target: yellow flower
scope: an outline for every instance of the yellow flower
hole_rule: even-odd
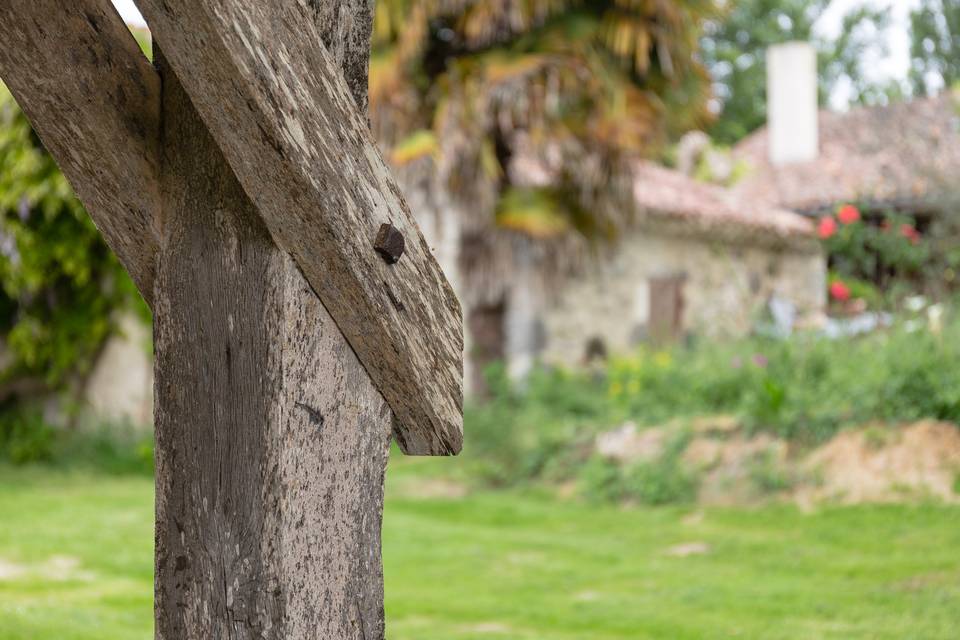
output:
[[[654,361],[657,366],[661,368],[665,368],[669,366],[672,362],[672,357],[670,353],[666,351],[660,351],[654,356]]]

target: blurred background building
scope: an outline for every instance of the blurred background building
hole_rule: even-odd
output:
[[[463,303],[466,326],[468,388],[482,391],[487,367],[502,362],[512,379],[521,379],[538,365],[577,367],[643,345],[745,337],[770,327],[781,333],[824,325],[838,258],[830,255],[818,220],[854,203],[866,221],[878,226],[890,214],[904,215],[917,234],[925,234],[954,210],[952,174],[960,158],[956,107],[948,86],[954,75],[926,4],[913,12],[913,75],[897,84],[874,78],[864,65],[882,48],[891,13],[867,6],[843,15],[843,37],[823,37],[814,26],[831,11],[829,2],[651,3],[489,3],[391,0],[378,3],[370,78],[371,128],[393,165],[408,201]],[[5,227],[3,246],[7,367],[0,395],[10,403],[38,400],[49,420],[63,423],[85,406],[102,419],[149,423],[152,379],[144,308],[9,96],[3,98]],[[879,268],[860,280],[885,287],[892,274]],[[846,94],[848,111],[819,108]],[[137,27],[135,33],[148,52],[149,33]]]

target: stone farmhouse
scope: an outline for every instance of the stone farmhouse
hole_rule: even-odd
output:
[[[501,354],[519,376],[535,361],[573,365],[604,353],[621,351],[641,342],[659,342],[691,335],[726,337],[748,334],[766,305],[775,297],[793,307],[797,323],[817,324],[825,307],[826,260],[811,232],[815,220],[845,204],[855,203],[868,218],[890,211],[911,215],[921,232],[940,216],[959,209],[955,177],[960,174],[960,97],[954,92],[893,104],[836,112],[818,108],[816,51],[807,43],[786,43],[768,51],[768,123],[736,146],[732,155],[744,175],[729,189],[694,180],[684,173],[639,161],[631,178],[635,222],[617,245],[601,252],[556,287],[535,293],[527,278],[515,279],[502,307],[506,330]],[[528,158],[526,171],[517,171],[514,180],[544,180],[549,171]],[[483,364],[485,351],[479,349],[473,361]]]
[[[826,262],[811,221],[791,211],[738,196],[730,190],[695,180],[680,172],[645,161],[635,161],[628,176],[627,196],[610,205],[626,208],[629,223],[615,242],[580,252],[575,264],[557,263],[556,254],[564,248],[550,247],[507,231],[487,231],[482,242],[465,243],[459,216],[449,214],[455,204],[440,190],[427,188],[406,170],[400,172],[402,184],[424,232],[460,295],[467,321],[467,373],[473,389],[482,389],[482,372],[490,362],[504,361],[512,378],[522,378],[538,361],[550,365],[575,366],[649,342],[664,343],[692,336],[731,337],[747,335],[772,298],[788,302],[800,322],[819,316],[825,306]],[[527,187],[545,186],[554,178],[549,158],[526,152],[520,144],[508,170],[512,184]],[[421,180],[430,180],[429,172],[417,172]]]
[[[744,168],[742,178],[729,188],[700,182],[679,171],[638,161],[630,177],[632,198],[617,205],[631,209],[632,223],[616,244],[602,247],[561,274],[542,247],[505,234],[485,250],[499,252],[496,260],[476,260],[463,252],[463,230],[441,211],[453,203],[412,202],[428,237],[433,238],[442,262],[454,275],[468,321],[468,366],[478,388],[484,365],[502,359],[514,377],[522,376],[538,361],[572,366],[646,342],[660,342],[692,336],[731,337],[747,334],[773,298],[788,302],[799,323],[816,323],[825,309],[826,260],[813,233],[815,218],[851,202],[867,214],[893,209],[914,216],[921,230],[935,214],[955,206],[951,178],[960,172],[960,127],[956,99],[950,94],[886,106],[854,109],[841,113],[818,109],[816,52],[806,43],[787,43],[768,51],[768,123],[733,149],[733,159]],[[552,179],[548,159],[518,153],[509,171],[514,184],[542,185]]]
[[[643,342],[664,343],[695,335],[717,339],[747,335],[773,297],[790,302],[801,319],[817,316],[825,305],[826,262],[809,220],[789,211],[736,197],[726,189],[696,181],[679,172],[641,161],[633,174],[636,222],[616,246],[588,264],[565,284],[542,313],[545,336],[542,353],[545,362],[575,365],[603,352],[623,352]]]
[[[685,173],[638,160],[624,177],[627,196],[614,196],[609,206],[622,208],[628,222],[616,242],[593,247],[571,262],[556,259],[566,248],[550,247],[503,230],[476,230],[463,227],[468,216],[456,215],[457,204],[437,182],[431,168],[399,168],[400,181],[426,235],[459,294],[467,321],[467,374],[473,389],[482,388],[482,372],[490,362],[504,361],[512,378],[523,377],[536,362],[573,366],[647,342],[662,343],[699,335],[715,338],[747,335],[775,298],[789,306],[799,323],[819,318],[825,308],[826,260],[816,238],[812,221],[762,193],[755,195],[697,181]],[[556,180],[558,169],[551,165],[550,152],[517,140],[507,170],[511,184],[522,187],[543,187]],[[771,87],[782,94],[777,104],[796,102],[796,82],[782,82]],[[799,130],[788,124],[789,139],[815,137],[815,130]],[[816,109],[815,62],[806,75],[813,83],[806,87]],[[778,164],[794,162],[790,157],[776,159]],[[782,63],[796,65],[796,55]],[[797,70],[786,69],[791,79]]]

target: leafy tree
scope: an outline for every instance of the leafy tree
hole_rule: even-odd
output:
[[[852,102],[871,103],[886,99],[892,89],[874,84],[865,71],[865,53],[871,49],[883,49],[883,40],[877,36],[889,23],[889,9],[878,9],[863,5],[844,16],[840,34],[836,39],[824,38],[816,32],[814,27],[830,4],[830,0],[740,0],[728,6],[722,18],[709,24],[702,42],[703,56],[713,78],[718,118],[709,131],[717,141],[724,144],[733,144],[766,122],[766,51],[772,45],[795,40],[811,42],[818,50],[821,102],[842,84],[848,92]]]
[[[130,279],[105,242],[6,87],[0,81],[0,333],[0,400],[15,411],[19,408],[7,401],[39,391],[59,389],[89,370],[105,339],[115,331],[115,313],[121,309],[133,309],[148,323],[151,314]],[[150,35],[145,29],[131,29],[145,54],[150,55]]]
[[[6,88],[0,83],[0,329],[5,337],[3,368],[0,372],[0,401],[19,391],[56,388],[67,381],[71,374],[87,370],[104,339],[114,330],[113,311],[130,304],[142,304],[131,281],[106,244]]]
[[[914,92],[921,95],[935,93],[939,88],[955,84],[960,78],[960,0],[921,0],[919,7],[911,12],[911,62],[910,79]]]

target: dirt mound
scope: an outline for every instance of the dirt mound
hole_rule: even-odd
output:
[[[599,435],[596,440],[595,447],[598,454],[605,458],[625,463],[646,462],[657,458],[662,455],[669,430],[665,428],[651,428],[639,430],[633,421],[626,423],[619,428]]]
[[[688,445],[682,459],[688,467],[700,473],[701,480],[698,499],[701,504],[720,505],[739,504],[753,502],[786,487],[786,480],[778,479],[780,472],[793,464],[788,458],[787,442],[766,434],[751,435],[727,432],[695,436]]]
[[[798,491],[798,499],[814,501],[829,500],[847,503],[899,501],[919,498],[934,497],[951,502],[959,502],[960,460],[960,429],[953,424],[931,421],[923,421],[897,428],[874,426],[841,433],[806,458],[803,465],[819,480],[814,486],[804,487]]]
[[[700,419],[642,429],[630,422],[597,438],[596,450],[601,456],[625,465],[649,462],[665,454],[665,444],[682,431],[689,438],[680,459],[685,468],[696,473],[700,481],[698,501],[703,504],[718,505],[747,504],[774,498],[793,500],[802,506],[825,502],[855,503],[908,501],[931,498],[960,504],[960,428],[953,424],[927,420],[895,427],[876,425],[841,432],[826,444],[813,450],[799,448],[782,439],[763,433],[749,434],[729,417]]]
[[[697,417],[681,420],[675,420],[659,427],[640,428],[632,421],[628,421],[618,428],[599,435],[596,439],[595,450],[602,457],[624,463],[648,462],[661,456],[671,436],[686,431],[696,437],[695,442],[717,442],[716,438],[722,438],[735,433],[740,429],[740,423],[735,416],[717,415]]]

